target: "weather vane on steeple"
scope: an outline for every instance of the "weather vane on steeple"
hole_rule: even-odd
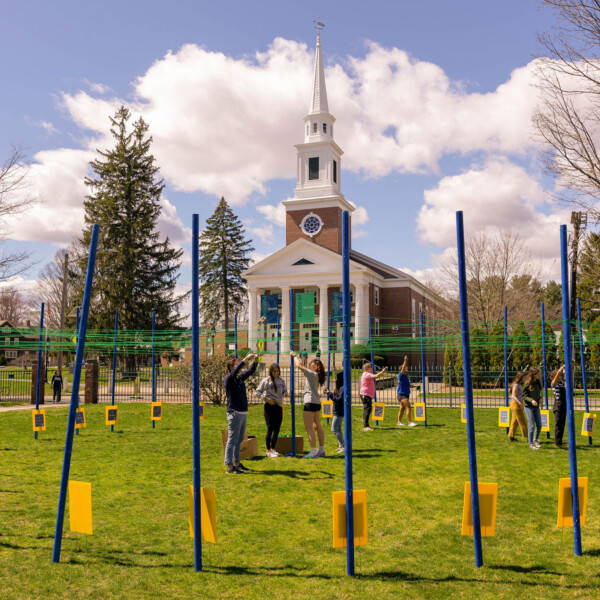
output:
[[[315,25],[315,29],[317,30],[317,34],[320,35],[320,30],[325,27],[325,24],[324,24],[318,20],[318,17],[317,20],[313,20],[313,22]]]

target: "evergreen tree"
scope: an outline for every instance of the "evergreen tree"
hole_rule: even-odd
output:
[[[447,336],[445,344],[444,361],[444,367],[443,380],[445,384],[449,384],[450,380],[450,371],[453,367],[456,355],[456,339],[452,336]],[[455,381],[455,377],[452,373],[452,380]]]
[[[241,274],[248,268],[250,262],[249,253],[254,249],[244,236],[245,231],[239,218],[234,214],[224,198],[221,199],[212,216],[207,220],[205,229],[200,237],[199,245],[200,251],[199,269],[200,279],[200,311],[201,319],[205,327],[214,328],[222,320],[227,332],[233,315],[243,307],[246,290]]]
[[[457,346],[455,358],[453,365],[453,378],[456,386],[464,386],[464,369],[463,356],[462,339],[459,337],[457,341]]]
[[[134,123],[131,131],[126,127],[130,117],[130,111],[122,106],[110,120],[115,146],[109,150],[99,152],[100,157],[90,163],[95,178],[87,177],[85,181],[90,193],[84,203],[86,225],[81,241],[82,253],[80,265],[85,273],[93,223],[101,226],[93,285],[93,293],[89,318],[90,327],[102,329],[114,328],[115,310],[119,309],[119,328],[125,330],[150,329],[152,311],[156,312],[157,328],[174,327],[182,319],[176,312],[183,298],[174,294],[182,250],[173,248],[167,236],[162,242],[156,226],[161,209],[160,198],[164,186],[150,150],[152,138],[147,136],[148,126],[141,117]],[[76,293],[81,302],[83,294],[83,280]]]
[[[513,336],[513,345],[512,362],[514,367],[522,371],[526,366],[531,364],[532,359],[531,340],[523,321],[520,321],[515,329]]]
[[[479,373],[481,377],[485,376],[483,372],[489,368],[489,356],[487,346],[487,340],[488,336],[484,330],[480,328],[474,328],[471,333],[470,339],[471,349],[471,367],[473,372]]]
[[[489,357],[489,363],[491,368],[497,370],[502,370],[504,366],[504,327],[503,322],[498,321],[493,327],[488,337]]]
[[[600,317],[596,317],[593,323],[590,324],[587,335],[590,354],[589,363],[590,369],[596,371],[600,370]]]
[[[545,322],[544,343],[546,351],[546,365],[548,372],[554,369],[556,364],[556,348],[555,335],[550,324]],[[532,365],[541,366],[543,362],[542,333],[541,318],[535,323],[532,339]]]

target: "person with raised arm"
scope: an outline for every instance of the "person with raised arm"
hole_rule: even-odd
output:
[[[540,378],[540,370],[534,366],[529,371],[525,377],[523,384],[523,399],[528,422],[528,439],[530,450],[539,450],[541,446],[539,442],[539,437],[541,429],[541,416],[539,404],[541,396],[542,386]]]
[[[363,404],[363,431],[374,431],[369,425],[369,420],[372,410],[372,405],[375,394],[375,381],[387,371],[387,367],[386,367],[376,375],[373,374],[373,365],[369,362],[363,365],[363,373],[361,377],[360,394],[361,400]]]
[[[297,365],[304,375],[303,400],[304,407],[303,408],[304,424],[308,436],[311,449],[305,458],[317,458],[326,456],[324,446],[324,432],[320,422],[321,404],[319,389],[325,382],[326,378],[326,374],[323,364],[320,360],[315,359],[306,367],[299,361]],[[291,351],[289,356],[296,358],[297,356],[295,352]],[[318,451],[317,448],[317,435],[319,444]],[[317,434],[315,437],[315,429]]]
[[[552,379],[551,384],[554,395],[553,411],[555,419],[555,444],[558,448],[563,446],[563,438],[566,421],[567,412],[566,399],[566,389],[564,371],[565,373],[565,365],[554,371],[551,374]]]
[[[409,428],[417,426],[417,423],[413,422],[411,416],[412,407],[410,401],[410,394],[411,384],[408,375],[408,357],[405,355],[398,377],[397,398],[400,403],[400,407],[398,415],[397,426],[405,426],[402,420],[405,411],[406,413]]]
[[[333,417],[331,429],[338,441],[339,445],[336,453],[345,453],[345,446],[344,437],[342,431],[342,427],[344,415],[344,393],[343,370],[336,373],[335,389],[333,393],[325,387],[325,391],[327,398],[333,402]]]
[[[274,458],[281,455],[275,449],[283,417],[283,398],[288,395],[285,381],[280,376],[280,367],[276,364],[271,364],[269,368],[269,375],[260,381],[255,393],[264,399],[264,415],[267,428],[266,439],[267,457]]]
[[[228,374],[224,377],[223,384],[227,399],[228,438],[226,443],[224,463],[227,467],[226,474],[242,474],[250,470],[240,463],[240,448],[245,435],[248,410],[248,405],[245,381],[255,372],[257,365],[255,354],[250,353],[243,359],[233,357],[228,360],[227,365]],[[253,362],[251,366],[242,372],[243,367],[249,364]]]
[[[516,442],[515,433],[516,435],[517,425],[520,429],[524,439],[527,439],[527,423],[524,411],[523,394],[523,388],[522,386],[524,375],[523,371],[518,371],[510,387],[511,391],[511,399],[510,408],[512,413],[512,417],[508,434],[510,442]]]

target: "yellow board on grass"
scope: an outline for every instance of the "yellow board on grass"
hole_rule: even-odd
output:
[[[558,514],[557,527],[573,527],[573,510],[572,497],[571,478],[559,478],[559,491]],[[586,509],[587,503],[588,477],[578,477],[579,512],[580,518],[580,525],[585,525]]]
[[[375,402],[372,405],[373,408],[372,417],[374,421],[383,421],[384,419],[385,407],[385,403]]]
[[[426,421],[426,407],[425,403],[415,403],[414,406],[414,415],[415,421]]]
[[[212,543],[217,543],[216,510],[216,495],[214,489],[200,488],[201,494],[201,540]],[[190,537],[194,538],[194,490],[193,485],[189,485],[189,521]]]
[[[105,421],[106,425],[117,425],[118,417],[118,406],[106,406],[105,411],[106,419]]]
[[[160,402],[152,402],[151,405],[151,420],[154,421],[162,420],[162,402],[158,401]]]
[[[92,510],[91,483],[87,482],[69,481],[68,484],[69,504],[70,520],[70,530],[76,532],[93,535]]]
[[[498,427],[509,427],[511,418],[511,412],[509,407],[500,407],[499,410]]]
[[[45,410],[43,409],[35,410],[35,408],[32,412],[33,430],[34,432],[39,431],[45,431],[46,427]]]
[[[329,400],[325,400],[321,402],[321,414],[322,418],[333,418],[333,402]]]
[[[75,423],[75,429],[79,429],[87,427],[86,426],[86,421],[85,412],[84,408],[80,408],[76,410]]]
[[[200,420],[204,420],[204,404],[203,402],[199,402],[199,406]]]
[[[353,490],[353,497],[354,523],[354,546],[368,545],[367,510],[367,490]],[[347,547],[346,510],[346,491],[333,492],[333,548]]]
[[[581,435],[592,438],[595,426],[596,414],[588,413],[584,413],[584,416],[582,426],[582,431]]]
[[[481,536],[495,536],[496,511],[497,507],[498,483],[478,483],[479,495],[479,505]],[[461,535],[473,536],[473,518],[471,498],[471,486],[470,482],[465,482],[462,526]]]
[[[467,423],[467,413],[466,404],[461,404],[461,422],[463,423]]]
[[[540,430],[542,432],[549,432],[550,430],[550,411],[548,410],[540,410],[540,413],[542,426]]]

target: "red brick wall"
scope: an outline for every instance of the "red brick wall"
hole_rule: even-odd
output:
[[[286,216],[286,246],[301,238],[306,239],[340,254],[342,250],[342,210],[336,207],[330,207],[326,208],[287,211]],[[303,218],[312,211],[316,214],[323,220],[323,226],[319,234],[311,238],[303,233],[300,227]]]

